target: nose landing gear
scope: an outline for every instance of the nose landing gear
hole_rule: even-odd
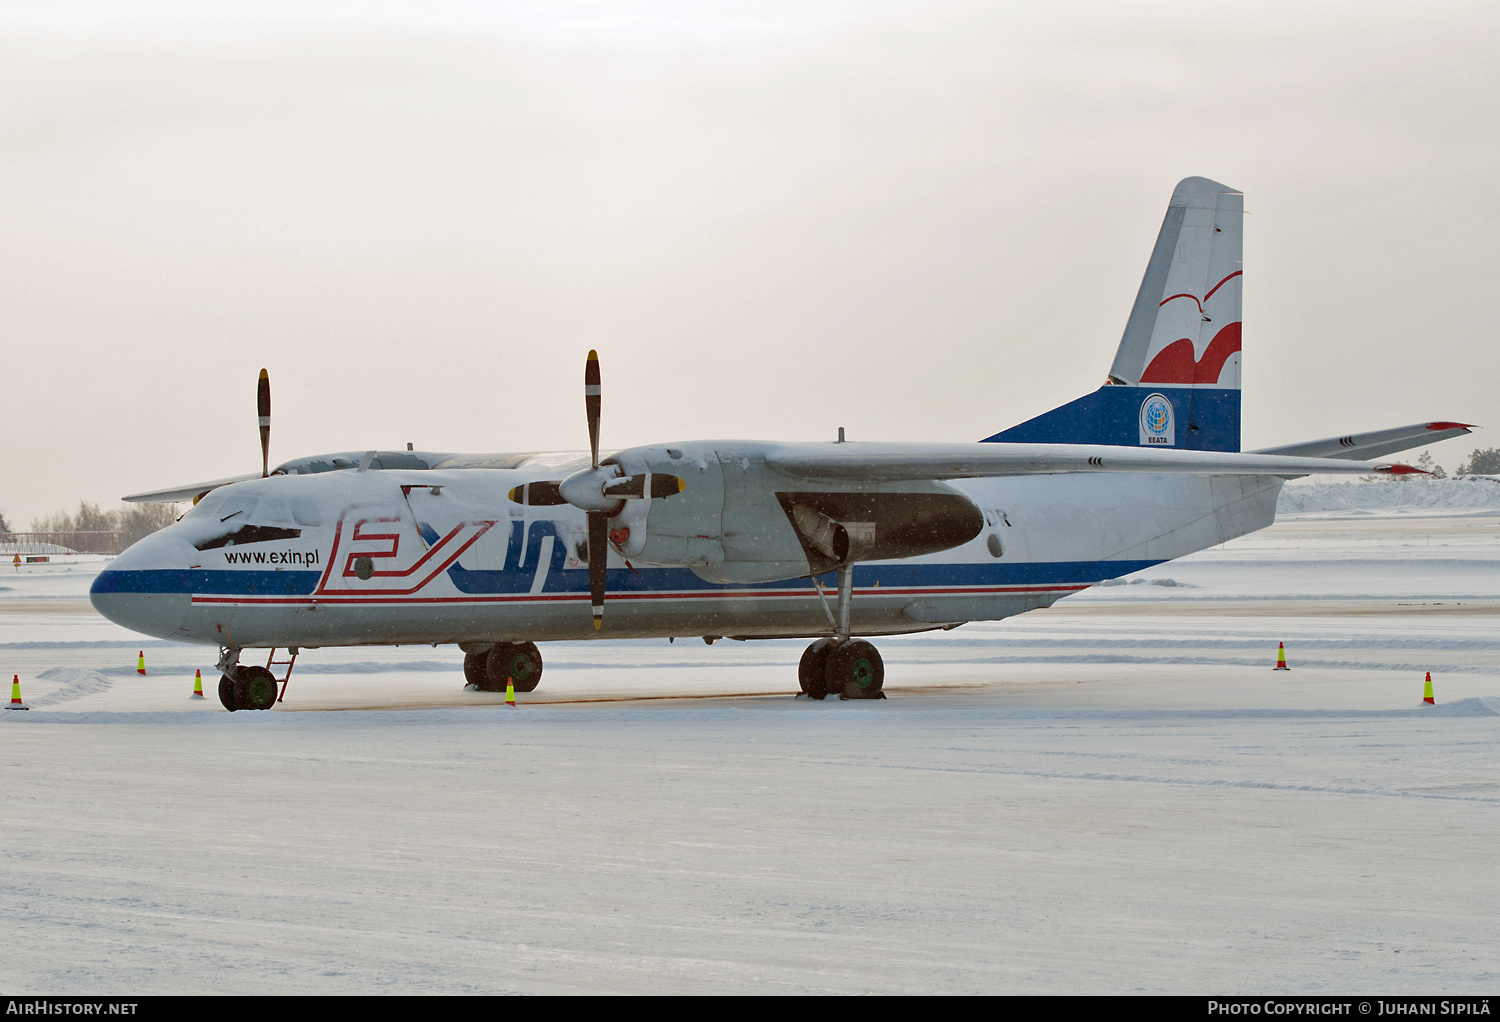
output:
[[[236,647],[221,648],[221,656],[217,666],[222,672],[218,687],[218,693],[222,705],[231,712],[239,710],[268,710],[277,702],[289,677],[299,651],[294,648],[290,650],[290,661],[274,661],[275,649],[270,652],[271,659],[267,666],[241,665],[237,663],[241,650]],[[270,669],[270,663],[283,664],[288,667],[286,679],[277,679]]]

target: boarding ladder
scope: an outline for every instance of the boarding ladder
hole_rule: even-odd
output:
[[[276,702],[281,703],[284,698],[285,691],[296,660],[300,652],[299,647],[288,647],[289,660],[275,660],[276,648],[271,648],[266,667],[271,672],[274,679],[278,681],[280,688]],[[275,678],[276,673],[272,668],[276,666],[285,666],[285,674],[280,678]]]

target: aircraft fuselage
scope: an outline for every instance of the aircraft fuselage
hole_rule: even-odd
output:
[[[821,565],[781,507],[744,504],[742,493],[834,497],[872,489],[781,477],[754,460],[755,444],[716,443],[711,456],[687,462],[685,493],[662,500],[627,501],[611,523],[635,527],[633,537],[609,544],[607,609],[603,630],[595,631],[590,617],[585,514],[571,505],[527,506],[510,499],[515,488],[587,462],[556,458],[516,470],[345,471],[257,480],[216,489],[178,523],[135,544],[100,574],[90,595],[100,613],[130,628],[159,637],[237,648],[693,636],[771,637],[829,635],[832,593],[822,600],[808,573],[822,568],[824,587],[836,584],[832,565]],[[1270,525],[1281,480],[1274,477],[1171,474],[1060,475],[975,479],[898,489],[973,506],[978,534],[937,553],[854,563],[850,633],[875,636],[1004,617],[1049,604],[1090,586]],[[630,556],[666,529],[683,533],[678,564],[654,564]]]

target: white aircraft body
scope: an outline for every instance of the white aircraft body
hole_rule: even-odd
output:
[[[271,473],[132,496],[136,500],[201,499],[176,524],[134,544],[97,577],[90,598],[105,617],[151,636],[220,646],[220,697],[228,709],[266,709],[277,699],[277,681],[268,668],[238,665],[241,651],[367,644],[454,643],[464,650],[466,678],[482,689],[534,689],[543,667],[535,642],[602,637],[813,638],[799,668],[799,685],[809,696],[879,697],[885,673],[876,647],[864,638],[998,619],[1045,606],[1095,584],[1215,545],[1272,524],[1280,486],[1289,478],[1310,474],[1416,471],[1367,460],[1470,431],[1465,423],[1435,422],[1248,453],[1239,450],[1242,195],[1210,180],[1189,177],[1176,188],[1106,385],[1089,395],[977,443],[695,441],[598,453],[599,363],[590,351],[584,383],[592,450],[578,454],[451,455],[409,451],[330,455],[287,463]],[[262,454],[269,448],[269,384],[261,373]]]

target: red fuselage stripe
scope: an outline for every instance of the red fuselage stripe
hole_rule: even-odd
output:
[[[311,605],[424,604],[588,601],[589,593],[556,593],[552,594],[523,594],[483,597],[431,597],[397,598],[348,596],[290,597],[192,597],[192,604]],[[858,588],[855,593],[867,596],[884,594],[907,596],[1011,594],[1047,592],[1073,592],[1088,588],[1091,584],[1017,587],[943,588]],[[610,594],[608,600],[744,599],[778,597],[815,598],[816,594],[807,590],[762,590],[730,593],[712,592],[667,592]]]

